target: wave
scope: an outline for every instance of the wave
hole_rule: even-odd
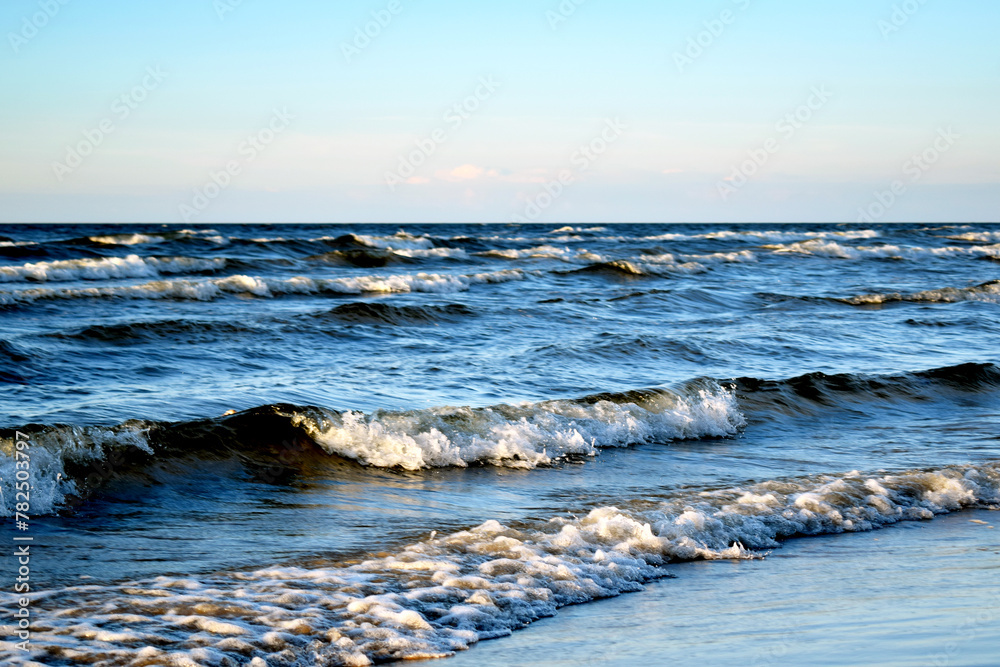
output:
[[[1000,280],[994,280],[970,287],[958,288],[949,287],[912,293],[902,293],[896,292],[867,294],[834,300],[852,305],[877,305],[891,303],[952,303],[966,301],[1000,302]]]
[[[948,367],[891,375],[841,374],[810,373],[784,380],[768,380],[746,377],[720,383],[723,387],[732,391],[738,396],[742,409],[755,416],[770,412],[789,413],[813,412],[817,406],[843,406],[865,402],[895,400],[929,401],[941,398],[948,391],[971,392],[993,391],[1000,387],[1000,368],[990,363],[969,363]]]
[[[430,238],[425,236],[417,236],[401,231],[392,235],[386,236],[364,235],[353,235],[369,247],[380,248],[390,250],[408,250],[431,249],[435,247],[434,241]]]
[[[760,558],[789,538],[870,531],[968,508],[996,508],[1000,502],[1000,462],[891,473],[849,473],[764,482],[719,490],[686,490],[664,500],[624,500],[616,506],[596,507],[580,518],[560,516],[506,526],[493,519],[475,527],[348,561],[316,558],[304,566],[280,565],[186,579],[165,577],[104,587],[84,586],[27,593],[36,612],[44,615],[46,623],[33,629],[31,659],[42,664],[71,655],[78,663],[113,659],[119,664],[204,664],[363,665],[392,660],[446,657],[481,640],[505,636],[541,618],[555,616],[560,608],[641,590],[644,583],[672,575],[662,566],[679,561]],[[18,596],[7,592],[0,599],[5,618],[14,618]],[[11,659],[17,655],[12,641],[0,644],[0,657]],[[5,634],[15,636],[16,627],[7,624]],[[196,634],[199,642],[178,641]]]
[[[477,284],[493,284],[526,279],[530,274],[519,269],[493,272],[459,275],[419,273],[413,275],[362,276],[353,278],[315,279],[305,277],[283,278],[268,278],[237,275],[201,281],[187,280],[173,280],[155,281],[138,285],[65,289],[35,288],[12,291],[0,291],[0,305],[17,305],[47,299],[109,298],[143,299],[171,299],[209,301],[231,294],[250,295],[263,298],[296,294],[324,294],[404,293],[413,292],[446,293],[464,291]]]
[[[26,366],[30,363],[31,359],[29,354],[10,341],[0,340],[0,383],[13,383],[22,384],[27,382],[27,376],[20,371],[25,370]]]
[[[574,456],[595,456],[599,448],[686,439],[732,436],[745,423],[733,396],[713,383],[686,395],[664,390],[649,390],[617,394],[602,394],[575,400],[475,408],[443,408],[405,412],[376,412],[370,415],[353,412],[337,413],[325,412],[318,421],[314,415],[293,417],[293,422],[326,451],[371,466],[412,470],[431,467],[466,466],[480,462],[510,467],[531,468]]]
[[[663,254],[650,253],[642,256],[640,261],[655,264],[671,265],[691,270],[700,269],[705,270],[704,264],[725,263],[745,263],[758,261],[756,255],[748,250],[734,252],[720,252],[708,254],[673,254],[669,253]]]
[[[968,232],[962,234],[952,235],[945,237],[951,240],[974,242],[981,243],[996,243],[1000,242],[1000,232]]]
[[[852,260],[874,258],[897,259],[906,259],[910,260],[937,257],[967,256],[972,257],[991,257],[1000,256],[1000,245],[965,247],[942,247],[932,248],[889,245],[875,246],[850,246],[827,240],[810,240],[784,245],[764,245],[763,248],[770,250],[777,254],[796,254]]]
[[[410,263],[414,260],[423,259],[463,259],[468,256],[463,249],[443,248],[394,249],[390,250],[375,248],[354,248],[346,250],[337,250],[307,257],[308,260],[368,268],[379,268],[394,263]]]
[[[129,234],[115,234],[100,236],[95,236],[87,237],[91,242],[103,245],[125,245],[127,246],[162,242],[165,238],[159,235],[155,236],[144,234],[133,233]]]
[[[231,243],[260,245],[283,244],[321,244],[341,249],[358,248],[366,248],[393,251],[429,249],[434,249],[436,244],[430,237],[422,236],[415,236],[401,231],[391,235],[368,235],[352,233],[348,233],[336,236],[325,236],[310,238],[298,238],[270,237],[246,239],[235,237],[231,237],[226,240]]]
[[[174,231],[150,232],[139,233],[131,232],[97,235],[60,241],[60,243],[78,245],[95,245],[99,247],[110,246],[126,246],[147,245],[175,241],[199,241],[206,242],[216,245],[227,245],[229,240],[213,229],[183,229]]]
[[[624,260],[601,261],[578,269],[567,271],[559,271],[555,273],[578,274],[597,274],[612,277],[629,277],[668,276],[672,274],[697,274],[707,270],[705,266],[696,262],[679,263],[666,261],[663,257],[660,262],[649,264]]]
[[[384,303],[368,302],[342,304],[321,316],[327,318],[333,318],[347,322],[358,323],[375,323],[395,325],[422,324],[433,324],[443,322],[451,322],[475,315],[475,311],[463,304],[450,304],[442,306],[397,306]]]
[[[283,443],[306,443],[319,462],[340,460],[373,467],[411,471],[439,467],[486,465],[528,469],[597,455],[601,449],[689,439],[732,437],[751,419],[764,419],[773,414],[809,414],[821,408],[891,400],[936,401],[956,392],[993,392],[1000,386],[1000,369],[992,364],[968,364],[895,375],[827,374],[813,373],[785,380],[742,378],[723,380],[695,379],[674,389],[650,389],[589,395],[581,398],[485,407],[446,407],[407,411],[378,411],[368,414],[308,406],[270,405],[211,419],[174,423],[134,420],[112,427],[95,426],[31,425],[20,428],[33,442],[33,469],[39,500],[31,506],[42,514],[56,511],[67,499],[86,498],[97,486],[87,481],[100,461],[117,460],[112,475],[97,476],[100,484],[115,474],[141,469],[159,456],[276,456]],[[0,491],[4,500],[0,513],[11,512],[14,431],[0,429]],[[386,318],[385,312],[376,311],[375,317]],[[358,312],[357,303],[345,312]],[[408,311],[390,311],[391,317]]]
[[[190,343],[194,337],[201,335],[228,335],[255,331],[252,327],[237,323],[224,321],[164,320],[166,321],[132,322],[108,325],[96,325],[74,330],[46,334],[52,338],[91,341],[123,345],[149,340],[185,338]]]
[[[577,262],[581,261],[592,262],[600,262],[604,260],[600,255],[584,250],[573,250],[567,247],[560,248],[552,245],[543,245],[524,249],[494,249],[475,253],[477,256],[511,260],[524,259],[554,259],[567,262]]]
[[[631,262],[624,260],[614,260],[612,261],[600,262],[578,269],[567,272],[568,273],[585,274],[589,273],[606,275],[620,277],[639,277],[651,275],[651,274],[639,266]]]
[[[606,232],[607,228],[602,226],[588,227],[582,227],[565,226],[548,232],[549,235],[555,234],[582,233],[593,233]]]
[[[599,261],[569,273],[595,273],[616,276],[667,276],[675,274],[685,274],[690,275],[703,273],[709,270],[708,265],[718,263],[739,263],[756,261],[756,256],[748,251],[727,253],[717,253],[700,255],[674,254],[647,254],[632,260],[621,260]]]
[[[351,249],[347,250],[337,250],[305,258],[312,261],[319,261],[327,263],[353,266],[363,268],[381,268],[395,262],[405,261],[405,258],[392,252],[374,249]]]
[[[167,423],[134,420],[114,427],[27,426],[20,429],[31,437],[34,484],[39,490],[31,505],[36,512],[50,513],[68,498],[84,498],[95,490],[95,485],[87,482],[94,464],[113,456],[118,460],[115,475],[148,464],[151,456],[245,454],[273,443],[307,441],[320,453],[373,467],[415,470],[425,468],[478,465],[532,468],[568,458],[595,456],[600,448],[684,439],[733,436],[744,422],[733,395],[712,383],[702,383],[680,393],[659,389],[592,396],[577,399],[485,407],[449,407],[401,412],[378,411],[371,414],[287,405],[271,405],[200,422]],[[0,489],[3,500],[0,513],[10,513],[12,496],[14,431],[0,429],[0,451],[7,455],[0,463]]]
[[[28,361],[30,357],[19,349],[15,344],[4,340],[0,340],[0,360],[3,364],[14,363],[19,363]]]
[[[1000,297],[1000,280],[994,280],[972,286],[959,288],[948,287],[909,293],[897,292],[871,293],[845,297],[802,296],[763,292],[756,293],[755,297],[772,302],[791,301],[844,304],[854,306],[874,306],[895,303],[954,303],[968,301],[979,301],[996,303]]]
[[[215,271],[225,268],[227,260],[220,258],[206,259],[182,257],[150,257],[142,258],[136,255],[129,255],[125,257],[112,257],[31,263],[18,266],[0,266],[0,282],[12,282],[21,281],[44,282],[155,277],[163,274],[196,273]]]
[[[744,230],[737,231],[727,230],[697,234],[672,233],[643,237],[642,240],[651,241],[690,240],[738,240],[758,243],[762,241],[779,243],[794,241],[808,241],[814,239],[826,239],[830,238],[850,240],[876,238],[881,236],[880,231],[863,229],[863,230],[825,231]]]

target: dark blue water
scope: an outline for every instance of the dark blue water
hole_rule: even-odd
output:
[[[16,507],[16,429],[28,436],[31,482],[33,653],[1,645],[0,656],[52,664],[182,664],[352,664],[406,657],[444,655],[505,634],[563,606],[636,590],[676,560],[756,557],[791,537],[867,530],[999,502],[997,333],[1000,322],[1000,225],[817,226],[612,225],[586,228],[530,225],[295,226],[0,226],[0,490],[9,525]]]

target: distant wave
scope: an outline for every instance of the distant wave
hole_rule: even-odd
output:
[[[273,246],[277,247],[288,246],[301,250],[328,248],[340,249],[365,248],[402,252],[438,249],[439,242],[429,237],[414,236],[403,232],[387,235],[369,235],[349,233],[337,236],[299,237],[244,237],[224,234],[214,229],[182,229],[180,230],[116,233],[57,239],[40,242],[19,242],[14,239],[0,242],[0,255],[17,256],[29,245],[36,247],[31,253],[37,255],[52,252],[63,252],[67,249],[90,249],[97,252],[103,252],[111,248],[136,247],[137,252],[144,246],[187,246],[213,248],[224,246]]]
[[[476,314],[470,307],[460,304],[413,306],[400,306],[375,302],[358,302],[343,304],[319,316],[325,318],[332,318],[347,322],[362,323],[378,323],[394,325],[419,324],[430,324],[455,321]],[[310,315],[311,319],[318,316]]]
[[[170,299],[210,301],[229,294],[242,294],[265,298],[293,294],[344,294],[421,292],[444,293],[464,291],[477,284],[492,284],[526,279],[529,274],[520,270],[501,271],[462,275],[434,274],[423,273],[404,275],[368,276],[328,279],[316,279],[305,277],[283,278],[269,278],[238,275],[206,280],[166,280],[126,286],[57,289],[53,288],[34,288],[12,291],[0,291],[0,305],[18,305],[48,299],[111,298],[142,299]]]
[[[222,270],[226,265],[226,260],[221,258],[208,259],[181,257],[149,257],[143,258],[136,255],[129,255],[125,257],[90,258],[47,262],[30,263],[19,266],[0,266],[0,282],[15,282],[19,281],[46,282],[154,277],[164,274],[197,273]]]
[[[571,273],[588,273],[603,274],[615,276],[628,276],[637,277],[650,275],[650,272],[631,262],[624,260],[614,260],[612,261],[600,262],[578,269],[568,272]]]
[[[474,253],[478,256],[512,260],[525,259],[554,259],[569,262],[599,262],[604,260],[600,255],[584,250],[548,245],[542,245],[524,249],[495,249]]]
[[[946,238],[953,240],[983,243],[996,243],[1000,242],[1000,232],[968,232],[966,233],[948,236]]]
[[[221,235],[216,230],[202,230],[182,229],[175,231],[136,233],[115,233],[60,240],[56,242],[62,244],[104,246],[134,246],[156,244],[172,241],[200,241],[207,242],[217,245],[224,245],[228,242],[227,238]]]
[[[895,292],[866,294],[837,300],[852,305],[862,305],[883,304],[901,302],[924,303],[951,303],[965,301],[977,301],[1000,302],[1000,280],[994,280],[970,287],[958,288],[949,287],[912,293],[905,293]]]
[[[875,246],[850,246],[827,240],[808,240],[785,245],[766,245],[762,248],[770,250],[777,254],[796,254],[853,260],[875,258],[912,260],[933,257],[951,257],[955,256],[988,257],[1000,256],[1000,245],[963,247],[936,247],[930,248],[889,245]]]
[[[881,236],[880,232],[876,230],[809,231],[805,230],[720,230],[720,231],[695,234],[679,233],[671,233],[641,237],[640,238],[647,241],[703,240],[736,240],[756,243],[765,242],[772,242],[776,243],[794,241],[806,241],[812,239],[825,239],[829,238],[850,240],[857,239],[869,239]]]
[[[671,255],[665,255],[633,260],[612,260],[596,262],[578,269],[563,271],[556,271],[556,273],[573,274],[591,274],[604,275],[610,277],[667,277],[675,275],[690,275],[702,273],[709,270],[706,266],[698,262],[692,261],[679,261]]]
[[[394,263],[410,263],[414,260],[423,259],[463,259],[468,256],[463,249],[441,248],[424,248],[388,250],[379,248],[354,248],[346,250],[336,250],[321,254],[307,257],[308,260],[368,268],[378,268]]]
[[[183,336],[189,343],[192,337],[208,334],[215,335],[228,335],[253,331],[254,327],[234,322],[220,321],[165,320],[161,321],[133,322],[104,325],[95,325],[73,330],[47,334],[47,337],[102,342],[121,345],[144,341],[175,338]]]
[[[210,655],[216,664],[292,664],[285,658],[307,654],[310,664],[362,665],[391,660],[446,657],[481,640],[505,636],[566,606],[640,590],[646,582],[669,575],[662,565],[677,561],[761,558],[788,538],[872,531],[901,522],[928,520],[947,512],[1000,505],[1000,463],[884,473],[850,473],[767,481],[719,490],[683,490],[665,499],[623,499],[614,506],[597,507],[579,517],[560,516],[505,526],[494,519],[466,530],[418,540],[408,545],[344,562],[318,558],[305,565],[281,565],[181,579],[166,577],[102,587],[84,586],[26,594],[46,622],[33,630],[31,659],[45,663],[70,651],[76,661],[95,663],[112,654],[123,663],[201,664]],[[175,641],[178,630],[198,632],[199,643],[181,647]],[[0,611],[12,618],[18,602],[12,594],[0,599]],[[13,643],[0,646],[0,658],[15,658]]]
[[[951,287],[913,292],[887,292],[863,294],[847,297],[801,296],[761,292],[754,296],[770,301],[795,301],[825,303],[837,303],[855,306],[870,306],[897,303],[952,303],[968,301],[1000,302],[1000,280],[994,280],[969,287]]]

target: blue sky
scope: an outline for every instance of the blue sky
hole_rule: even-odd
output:
[[[306,0],[177,0],[171,3],[139,3],[132,0],[6,0],[0,9],[0,51],[0,219],[6,222],[49,221],[271,222],[436,221],[855,221],[863,212],[880,221],[997,221],[1000,205],[1000,50],[1000,3],[983,0],[842,0],[838,2],[582,0],[459,2],[452,0],[385,0],[335,3]],[[914,172],[911,159],[926,152],[927,163]],[[367,28],[375,37],[354,41]]]

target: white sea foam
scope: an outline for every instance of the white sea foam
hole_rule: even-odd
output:
[[[580,518],[560,516],[545,522],[525,522],[515,529],[492,520],[470,529],[421,541],[383,554],[349,562],[317,561],[306,567],[280,565],[190,579],[161,578],[112,586],[82,586],[27,593],[41,621],[34,626],[30,654],[19,653],[11,640],[0,642],[0,660],[48,663],[56,659],[103,665],[161,664],[166,665],[366,665],[387,660],[444,657],[484,639],[500,637],[569,605],[640,590],[644,583],[667,574],[663,566],[673,560],[758,558],[788,537],[866,531],[975,506],[1000,504],[1000,466],[993,464],[871,475],[859,473],[764,483],[719,491],[690,491],[661,502],[623,500],[617,507],[596,508]],[[4,592],[0,597],[3,618],[12,619],[19,595]],[[16,634],[9,621],[0,631],[7,638]]]
[[[126,246],[152,244],[161,242],[175,238],[175,235],[191,237],[198,237],[220,245],[225,245],[229,243],[228,239],[220,235],[215,229],[201,230],[184,229],[177,232],[158,234],[125,233],[93,236],[87,237],[90,241],[107,245],[121,245]]]
[[[90,241],[107,245],[125,245],[127,246],[162,242],[164,238],[160,236],[154,236],[142,234],[133,233],[129,234],[117,234],[88,237]]]
[[[158,258],[154,257],[141,258],[135,254],[124,257],[92,258],[58,261],[30,263],[18,266],[0,266],[0,282],[32,281],[43,282],[153,277],[165,274],[189,273],[223,269],[227,261],[221,258],[205,259],[181,257]]]
[[[440,258],[463,259],[467,258],[467,253],[464,249],[458,248],[445,248],[433,248],[421,249],[417,248],[403,249],[393,249],[392,252],[397,255],[412,258]]]
[[[720,231],[698,234],[670,233],[645,237],[641,240],[652,241],[689,240],[699,239],[716,240],[739,240],[755,242],[763,241],[776,243],[817,239],[869,239],[881,236],[880,232],[873,230],[815,231],[748,230],[720,230]]]
[[[443,408],[406,412],[378,412],[368,415],[353,412],[324,414],[322,420],[309,415],[297,415],[296,420],[314,440],[330,453],[346,457],[367,465],[414,470],[429,467],[462,466],[478,463],[530,468],[569,455],[595,456],[599,448],[683,439],[733,435],[745,423],[734,395],[716,386],[687,397],[667,392],[651,394],[640,403],[600,400],[590,404],[578,401],[554,401],[482,408]]]
[[[549,245],[544,245],[525,249],[498,249],[475,253],[477,256],[516,260],[529,258],[540,259],[554,259],[567,262],[586,263],[601,262],[605,260],[602,256],[584,249],[573,250],[567,247],[560,247]]]
[[[607,228],[602,226],[588,227],[583,227],[564,226],[549,232],[550,235],[555,234],[595,233],[607,231]]]
[[[769,245],[763,247],[777,254],[787,253],[846,259],[888,258],[909,259],[920,259],[934,257],[968,256],[973,257],[1000,256],[1000,245],[964,247],[946,247],[930,248],[889,245],[879,246],[849,246],[826,240],[810,240],[784,245]]]
[[[756,255],[748,250],[734,252],[722,252],[707,254],[679,254],[645,255],[636,259],[639,261],[656,264],[678,265],[691,264],[697,264],[701,266],[705,264],[722,263],[744,263],[757,261]]]
[[[84,288],[33,288],[0,292],[0,304],[26,303],[42,299],[103,298],[112,297],[135,299],[178,299],[210,301],[228,294],[243,294],[265,298],[290,294],[338,293],[343,294],[423,292],[448,293],[468,290],[473,285],[523,280],[532,274],[519,269],[464,275],[432,274],[425,273],[328,279],[316,279],[304,277],[284,278],[267,278],[238,275],[205,280],[162,280],[136,285]]]
[[[367,246],[377,248],[389,250],[398,250],[429,249],[434,248],[434,243],[430,238],[411,235],[405,232],[399,232],[389,236],[354,235]]]
[[[988,243],[995,243],[1000,242],[1000,231],[996,232],[969,232],[961,234],[948,236],[946,238],[953,240]]]

